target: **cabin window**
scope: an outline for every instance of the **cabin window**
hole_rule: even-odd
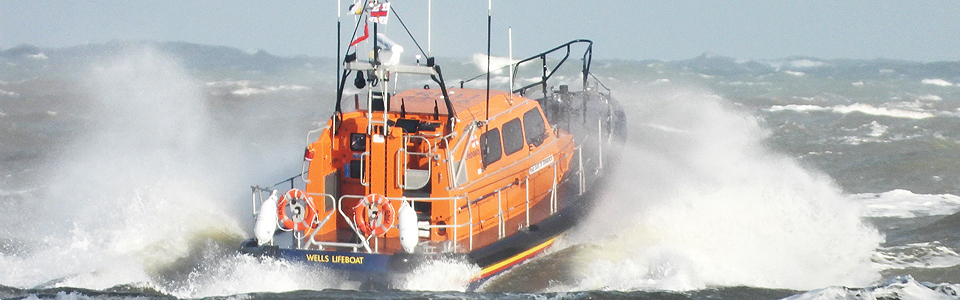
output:
[[[485,167],[499,160],[502,156],[500,133],[499,129],[494,128],[482,134],[480,139],[481,153],[484,168]]]
[[[524,139],[522,125],[519,118],[516,118],[505,123],[502,127],[503,132],[502,136],[503,140],[503,150],[506,155],[510,155],[520,150],[524,147]]]
[[[535,107],[527,112],[523,116],[524,130],[526,134],[526,139],[527,143],[537,146],[541,145],[546,137],[546,130],[545,124],[539,109]]]

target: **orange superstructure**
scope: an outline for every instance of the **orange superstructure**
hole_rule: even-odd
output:
[[[389,105],[383,110],[361,110],[342,113],[339,129],[331,121],[309,147],[315,157],[309,164],[306,192],[314,197],[313,206],[321,216],[333,216],[315,231],[310,230],[305,233],[319,249],[324,241],[351,242],[359,238],[348,220],[361,198],[373,194],[386,195],[398,211],[402,201],[410,201],[417,212],[419,228],[429,230],[418,235],[427,247],[453,247],[466,251],[485,246],[544,219],[558,209],[554,199],[557,184],[567,172],[575,147],[572,136],[561,130],[554,131],[549,127],[537,101],[503,92],[492,92],[489,105],[490,120],[486,120],[486,90],[452,89],[448,91],[454,114],[452,127],[449,116],[437,113],[446,110],[440,89],[406,90],[388,97]],[[382,254],[399,251],[398,231],[394,230],[369,240]],[[340,219],[332,217],[342,212]]]

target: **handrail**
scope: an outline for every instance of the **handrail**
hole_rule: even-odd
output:
[[[458,181],[459,175],[466,167],[466,160],[469,148],[469,144],[473,136],[474,132],[479,126],[477,122],[470,122],[464,130],[464,136],[452,147],[447,147],[447,155],[449,176],[448,176],[450,183],[448,190],[452,190],[460,187],[462,183]],[[462,145],[463,149],[459,161],[455,161],[453,155]]]
[[[369,186],[370,184],[371,183],[365,181],[366,176],[365,175],[365,168],[366,170],[365,164],[368,164],[364,157],[369,157],[370,155],[370,150],[368,150],[360,154],[360,158],[359,159],[361,162],[359,173],[360,184],[363,186]],[[353,172],[353,170],[350,171]]]
[[[307,175],[306,177],[308,161],[305,156],[302,166],[300,177],[304,183],[311,183]],[[321,133],[325,130],[329,128],[329,126],[324,126],[317,129],[312,130],[307,132],[306,137],[306,147],[310,147],[309,146],[313,140],[309,137],[316,132],[321,132]]]
[[[409,156],[412,155],[427,157],[427,169],[428,173],[432,173],[433,151],[434,151],[433,146],[426,137],[418,135],[403,135],[403,146],[397,152],[397,168],[396,172],[397,184],[400,188],[406,189],[408,184],[406,176],[407,174],[406,170],[408,170],[406,166],[409,162]],[[411,152],[407,150],[407,144],[413,139],[420,139],[426,143],[430,152]],[[402,164],[400,162],[402,156]],[[401,184],[401,177],[403,181]],[[404,153],[403,156],[400,152]]]
[[[493,71],[497,71],[512,67],[514,75],[522,64],[537,59],[541,59],[543,68],[543,73],[540,81],[512,90],[511,93],[517,93],[538,85],[543,86],[544,93],[546,93],[546,83],[557,71],[569,57],[572,51],[572,45],[582,43],[588,44],[582,56],[583,64],[581,68],[583,87],[584,91],[587,87],[586,85],[592,59],[592,49],[593,41],[585,39],[575,39],[543,52],[526,58],[494,70],[489,70],[469,79],[460,81],[460,87],[463,88],[465,83],[481,78]],[[547,69],[547,56],[562,49],[566,49],[564,56],[548,74]]]

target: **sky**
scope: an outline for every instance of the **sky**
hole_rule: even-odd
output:
[[[570,40],[583,38],[594,40],[594,58],[638,60],[654,59],[670,61],[694,58],[706,52],[743,59],[774,59],[795,56],[860,59],[885,58],[927,62],[936,61],[960,61],[960,0],[889,1],[885,0],[750,0],[730,1],[676,0],[672,1],[610,0],[575,1],[570,0],[492,0],[492,53],[503,57],[508,53],[508,28],[512,28],[515,57],[528,56]],[[307,56],[336,57],[337,0],[298,1],[178,0],[0,0],[0,50],[27,43],[41,47],[63,47],[114,41],[177,41],[234,47],[249,51],[262,50],[280,56]],[[487,0],[433,0],[430,54],[441,57],[466,57],[486,51]],[[393,0],[392,5],[426,51],[427,47],[427,0]],[[381,30],[407,49],[407,53],[418,52],[395,16]],[[343,40],[349,40],[355,25],[352,16],[342,16]],[[341,11],[345,11],[352,0],[342,0]]]

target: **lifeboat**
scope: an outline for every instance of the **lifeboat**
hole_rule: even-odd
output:
[[[387,62],[381,51],[398,48],[379,38],[365,61],[356,56],[364,42],[351,43],[343,61],[334,112],[324,126],[308,133],[302,170],[287,180],[271,186],[252,186],[252,194],[257,236],[241,244],[242,253],[286,260],[342,272],[367,285],[391,288],[393,274],[409,272],[424,262],[441,258],[458,258],[481,267],[471,287],[544,251],[588,212],[616,160],[625,134],[625,119],[622,109],[590,71],[593,43],[588,40],[574,40],[504,67],[513,74],[523,66],[535,66],[541,80],[505,90],[467,88],[489,73],[450,86],[443,78],[441,68],[433,58],[407,66],[398,62],[396,50]],[[581,59],[573,82],[581,88],[575,91],[554,76],[570,56]],[[371,14],[381,8],[372,5],[358,12]],[[369,27],[363,17],[356,28]],[[374,37],[379,19],[373,19]]]

